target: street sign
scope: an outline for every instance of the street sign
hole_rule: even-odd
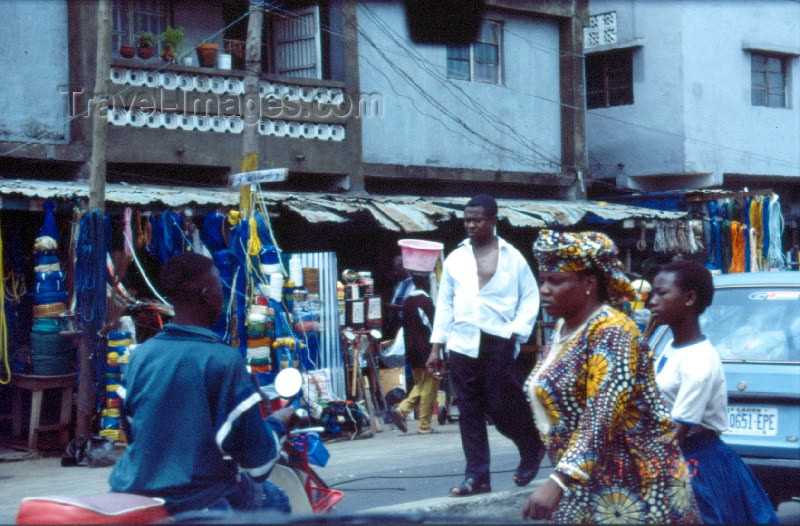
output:
[[[230,175],[230,183],[233,187],[256,183],[268,183],[283,182],[287,180],[288,176],[288,168],[276,168],[238,173]]]

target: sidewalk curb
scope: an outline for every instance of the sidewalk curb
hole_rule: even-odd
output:
[[[532,492],[535,488],[543,484],[546,480],[536,480],[527,486],[510,490],[465,497],[439,497],[368,509],[357,512],[357,514],[363,514],[386,513],[390,514],[418,512],[432,514],[470,515],[475,516],[483,515],[502,516],[521,516],[524,501]],[[502,510],[509,510],[503,514]]]

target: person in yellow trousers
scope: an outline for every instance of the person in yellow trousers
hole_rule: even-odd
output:
[[[392,420],[403,433],[407,431],[405,415],[417,407],[419,424],[417,433],[428,434],[435,432],[431,425],[433,409],[437,396],[440,381],[426,370],[426,361],[431,351],[430,339],[434,314],[434,305],[429,293],[430,273],[411,271],[414,287],[403,303],[403,327],[406,361],[411,369],[414,382],[414,386],[408,396],[399,404],[392,414]]]

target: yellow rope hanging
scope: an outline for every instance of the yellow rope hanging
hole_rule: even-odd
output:
[[[746,242],[744,232],[747,229],[745,225],[737,221],[732,221],[730,235],[731,233],[732,256],[730,265],[728,269],[729,273],[740,273],[745,271],[745,244]]]
[[[4,378],[0,377],[0,384],[7,384],[11,381],[10,361],[8,343],[8,332],[7,321],[5,311],[5,286],[0,286],[0,359],[5,376]],[[5,276],[3,262],[2,239],[2,233],[0,230],[0,276]]]
[[[262,247],[261,241],[258,235],[257,223],[255,219],[250,214],[249,226],[248,253],[252,256],[258,256]]]
[[[10,271],[5,277],[6,284],[5,289],[6,300],[11,304],[19,304],[26,293],[27,292],[24,277],[21,277],[16,271]]]
[[[756,244],[760,247],[762,243],[763,229],[762,200],[760,197],[755,197],[751,202],[749,211],[750,219],[750,226],[756,233]]]

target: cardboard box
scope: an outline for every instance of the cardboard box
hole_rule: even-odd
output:
[[[398,386],[407,391],[406,389],[405,374],[405,367],[398,367],[396,368],[387,368],[379,370],[379,378],[382,390],[385,395],[387,393],[392,389]]]

